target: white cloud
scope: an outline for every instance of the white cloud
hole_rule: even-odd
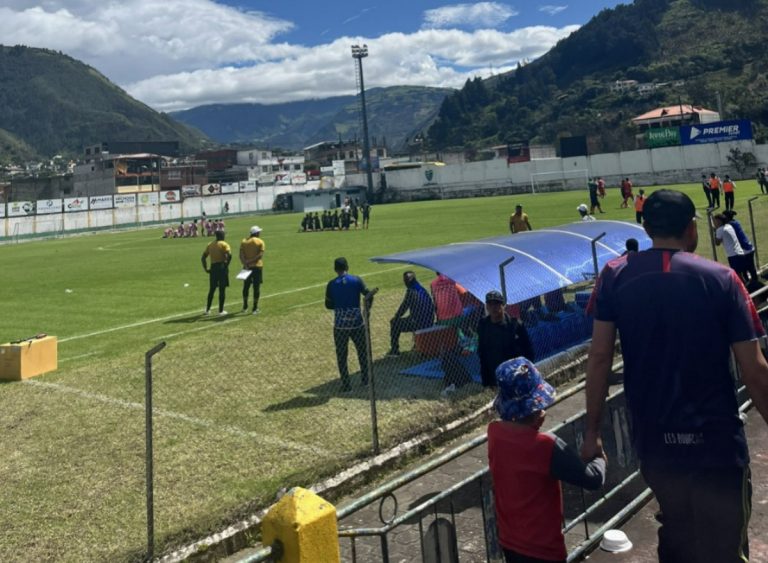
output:
[[[424,11],[424,27],[431,28],[464,27],[477,28],[496,28],[518,13],[517,11],[507,5],[496,2],[480,2],[476,3],[467,3],[448,5]]]
[[[553,16],[567,9],[569,7],[566,5],[544,5],[539,8],[539,11],[546,13]]]
[[[159,110],[168,111],[212,103],[256,102],[272,103],[349,94],[356,92],[351,44],[368,43],[370,55],[364,62],[366,87],[405,85],[460,87],[467,78],[512,70],[519,60],[534,60],[578,27],[533,26],[506,32],[490,29],[463,30],[426,28],[410,33],[389,33],[376,37],[340,37],[313,48],[279,41],[279,36],[291,30],[294,24],[259,12],[238,10],[209,0],[103,0],[100,4],[89,0],[43,0],[31,9],[28,0],[4,0],[0,9],[0,36],[5,44],[20,44],[59,50],[96,68],[139,100]],[[491,23],[499,23],[512,16],[514,10],[502,4],[485,2],[473,5],[477,13],[464,12],[463,23],[472,22],[479,25],[492,6],[495,12]]]
[[[507,33],[491,30],[468,32],[457,30],[421,30],[412,34],[390,33],[374,39],[343,37],[325,45],[304,49],[283,60],[260,63],[246,68],[229,68],[210,69],[153,77],[127,86],[128,93],[156,108],[167,111],[216,102],[230,103],[247,102],[273,103],[356,93],[354,65],[350,49],[351,44],[367,43],[370,56],[363,61],[366,88],[409,84],[440,87],[460,87],[467,78],[505,72],[514,68],[518,61],[535,59],[545,53],[559,40],[576,30],[577,26],[558,28],[535,26]]]

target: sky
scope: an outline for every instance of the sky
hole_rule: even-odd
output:
[[[367,44],[369,56],[363,60],[365,88],[404,85],[459,88],[469,78],[486,77],[513,69],[521,62],[535,60],[602,10],[630,0],[531,0],[464,2],[425,0],[335,0],[329,3],[315,0],[30,0],[2,0],[0,7],[0,36],[3,44],[54,49],[89,64],[132,95],[158,111],[173,111],[213,103],[259,102],[267,104],[354,94],[357,90],[351,44]]]

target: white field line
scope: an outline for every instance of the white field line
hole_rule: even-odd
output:
[[[109,333],[138,327],[165,321],[180,317],[191,315],[200,312],[199,308],[194,310],[167,316],[137,322],[85,334],[73,336],[57,340],[60,344],[72,341],[101,335]],[[327,282],[293,289],[262,296],[262,299],[266,299],[300,292],[326,286]],[[403,269],[404,265],[400,265],[395,267],[364,275],[364,277],[370,277],[389,272]]]
[[[221,433],[252,439],[261,443],[279,447],[285,447],[323,457],[330,457],[331,453],[323,449],[290,441],[277,437],[269,436],[227,425],[220,425],[207,420],[171,411],[154,408],[153,414],[160,417],[183,421],[197,426],[214,430]],[[145,411],[145,404],[127,401],[58,384],[33,380],[23,380],[24,384],[42,387],[112,405],[134,410]]]
[[[96,355],[96,352],[88,352],[90,353],[81,354],[76,356],[58,359],[58,363],[62,363],[79,359]]]
[[[323,299],[311,302],[292,306],[287,309],[291,310],[315,305],[322,303],[324,303],[324,299]]]

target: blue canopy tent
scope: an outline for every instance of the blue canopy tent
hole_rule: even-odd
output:
[[[619,256],[625,251],[627,238],[636,238],[641,250],[651,247],[650,239],[640,225],[625,222],[604,221],[576,222],[550,228],[494,237],[471,242],[464,242],[371,258],[374,263],[400,263],[419,266],[445,274],[460,284],[482,302],[487,291],[500,289],[505,293],[508,303],[518,303],[595,278],[595,258],[598,271],[610,260]],[[528,328],[538,360],[588,338],[591,331],[591,322],[581,310],[558,312],[552,322],[540,322]],[[428,362],[409,373],[430,376],[419,372],[428,368],[442,376],[441,368]],[[502,289],[502,278],[506,285]]]
[[[608,261],[623,254],[627,238],[637,238],[641,250],[651,247],[651,241],[640,225],[618,221],[594,221],[573,223],[549,228],[500,236],[469,242],[452,243],[443,246],[374,257],[369,260],[379,263],[400,263],[420,266],[446,275],[460,284],[481,301],[487,292],[494,289],[505,291],[508,303],[516,303],[593,278],[594,272],[592,241],[605,233],[596,243],[596,255],[599,270]],[[501,289],[500,265],[511,258],[514,259],[504,267],[506,287]]]

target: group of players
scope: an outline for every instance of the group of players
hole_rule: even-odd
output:
[[[199,224],[197,218],[191,222],[186,224],[182,221],[176,228],[170,226],[164,229],[162,238],[190,238],[197,237],[199,230],[202,236],[214,236],[217,232],[225,230],[225,224],[223,220],[219,219],[209,219],[204,216]]]
[[[370,212],[371,206],[366,202],[360,204],[357,198],[353,200],[347,196],[342,207],[333,211],[325,210],[320,214],[317,212],[308,212],[302,219],[300,226],[300,232],[313,232],[331,230],[348,230],[351,228],[357,229],[361,227],[366,230],[369,226]],[[359,221],[362,214],[362,222]]]

